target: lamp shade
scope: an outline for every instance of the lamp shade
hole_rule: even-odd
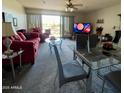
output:
[[[2,25],[2,36],[8,36],[17,35],[17,34],[11,22],[3,22]]]

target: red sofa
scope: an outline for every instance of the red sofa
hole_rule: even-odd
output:
[[[38,52],[39,45],[40,39],[38,35],[39,34],[33,33],[24,33],[18,32],[18,35],[12,36],[10,38],[12,41],[11,47],[10,48],[15,51],[19,51],[21,47],[22,51],[23,49],[24,51],[22,55],[22,63],[29,63],[34,64],[35,62],[35,58]],[[15,57],[14,60],[14,64],[18,64],[19,63],[18,59],[19,61],[19,57]],[[3,53],[6,49],[6,48],[3,43],[2,45],[3,49],[2,47],[2,51]],[[3,63],[7,63],[7,60],[3,60]],[[1,38],[3,39],[6,37]]]

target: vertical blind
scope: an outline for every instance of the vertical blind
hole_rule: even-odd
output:
[[[31,28],[36,27],[42,27],[42,17],[39,13],[39,15],[28,14],[27,17],[27,27],[29,32]]]

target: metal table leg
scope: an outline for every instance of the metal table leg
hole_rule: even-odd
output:
[[[73,60],[76,60],[75,50],[74,52],[73,50]]]
[[[13,77],[14,83],[15,81],[15,72],[13,63],[13,59],[12,58],[10,59],[12,71]]]
[[[92,72],[91,72],[89,77],[87,81],[86,92],[87,93],[92,93]]]
[[[23,55],[19,54],[20,64],[20,68],[22,68],[22,56]]]
[[[62,46],[61,48],[62,44],[62,40],[61,39],[60,45],[60,49],[62,49]]]
[[[49,44],[50,51],[52,54],[52,47],[50,43]]]
[[[95,77],[96,75],[96,70],[91,70],[91,72],[87,82],[86,93],[99,93],[96,89],[96,82],[98,82],[93,80],[97,77]]]

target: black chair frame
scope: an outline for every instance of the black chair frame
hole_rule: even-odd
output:
[[[53,45],[55,52],[55,54],[57,59],[59,74],[59,88],[63,87],[61,86],[67,83],[68,82],[69,82],[75,81],[82,80],[86,79],[87,80],[89,76],[90,72],[90,71],[89,69],[87,74],[87,72],[82,72],[83,74],[71,77],[68,78],[64,76],[63,65],[60,58],[58,50],[56,45]],[[84,71],[83,66],[82,69],[81,67],[82,71]],[[78,64],[79,64],[79,63],[78,62]],[[67,64],[66,63],[66,65],[67,65]],[[80,66],[81,66],[81,65],[80,64]],[[75,70],[75,69],[74,68],[74,70]],[[84,82],[84,81],[83,80],[83,82]]]

